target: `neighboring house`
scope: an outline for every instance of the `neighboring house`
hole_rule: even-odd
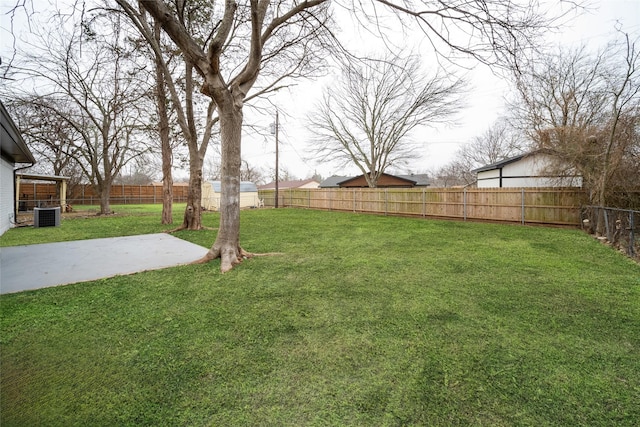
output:
[[[425,187],[429,186],[428,177],[426,174],[405,175],[392,175],[384,173],[379,177],[377,184],[377,188],[404,188]],[[368,184],[363,174],[355,177],[332,176],[323,181],[320,185],[320,188],[367,188]]]
[[[340,188],[339,183],[347,180],[351,178],[350,177],[344,176],[339,176],[335,175],[325,179],[320,183],[319,187],[322,188]]]
[[[202,207],[206,210],[219,210],[220,206],[221,188],[221,181],[204,181],[202,187]],[[253,182],[245,181],[240,182],[240,208],[255,207],[260,206],[260,201],[258,195],[258,190],[256,186]]]
[[[582,178],[574,172],[570,172],[562,176],[548,172],[558,168],[553,166],[557,163],[557,159],[551,154],[542,150],[538,150],[506,159],[474,170],[477,174],[477,188],[527,187],[582,187]],[[570,171],[571,167],[566,169]]]
[[[406,179],[415,181],[417,183],[413,186],[415,187],[427,187],[431,185],[431,184],[429,180],[429,176],[426,174],[412,174],[410,175],[397,175],[398,177]]]
[[[314,189],[319,188],[320,183],[313,179],[308,179],[306,180],[278,181],[278,186],[279,190],[288,189]],[[275,190],[275,182],[270,182],[270,183],[258,186],[258,190]]]
[[[19,132],[15,124],[9,115],[3,104],[0,101],[0,216],[0,235],[7,231],[15,222],[17,213],[17,208],[15,184],[15,165],[19,163],[27,163],[31,166],[37,162]]]

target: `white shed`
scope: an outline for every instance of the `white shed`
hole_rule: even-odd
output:
[[[219,210],[221,193],[221,181],[208,181],[203,183],[202,190],[202,207],[206,210]],[[258,188],[253,182],[245,181],[240,182],[240,208],[259,207]]]
[[[19,132],[13,121],[2,103],[0,101],[0,235],[6,231],[15,223],[17,211],[17,196],[15,188],[15,165],[18,163],[28,163],[33,165],[36,161]]]
[[[561,176],[548,172],[558,168],[551,168],[557,161],[550,153],[539,150],[503,160],[474,170],[477,174],[477,188],[530,187],[582,187],[582,177],[569,167],[565,168],[567,172]]]

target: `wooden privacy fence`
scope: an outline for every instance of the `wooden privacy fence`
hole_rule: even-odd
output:
[[[112,186],[110,194],[110,204],[135,204],[162,203],[162,185],[123,185],[117,184]],[[56,185],[52,183],[28,182],[22,181],[20,187],[19,202],[20,210],[31,209],[38,206],[52,204],[59,200],[59,196],[56,192]],[[80,184],[69,188],[67,192],[67,203],[73,205],[89,205],[98,204],[100,200],[99,196],[89,184]],[[173,202],[183,202],[187,200],[188,185],[173,185]]]
[[[358,188],[329,188],[327,189],[288,189],[279,191],[279,206],[283,206],[314,209],[405,216],[447,218],[467,220],[499,221],[525,224],[530,223],[565,225],[579,225],[581,220],[580,215],[580,206],[586,203],[587,195],[583,189],[530,188],[488,188],[474,189],[428,188],[406,189],[387,188],[380,189]],[[258,193],[266,206],[275,206],[275,190],[263,190]]]

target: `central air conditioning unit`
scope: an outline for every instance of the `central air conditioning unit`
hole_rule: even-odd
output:
[[[54,208],[34,208],[34,227],[37,228],[41,227],[45,227],[60,226],[60,220],[61,210],[59,206]]]

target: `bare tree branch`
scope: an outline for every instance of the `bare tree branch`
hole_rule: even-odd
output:
[[[309,117],[310,128],[316,135],[313,154],[319,161],[339,161],[343,164],[354,164],[362,171],[371,187],[375,187],[379,176],[392,165],[399,166],[404,162],[416,156],[416,144],[409,139],[410,132],[419,126],[432,126],[436,124],[450,122],[462,105],[460,96],[464,88],[464,81],[460,79],[446,79],[438,74],[428,79],[420,73],[419,60],[415,57],[402,58],[394,55],[379,61],[370,61],[361,66],[353,64],[345,66],[341,83],[328,89],[322,102]]]

